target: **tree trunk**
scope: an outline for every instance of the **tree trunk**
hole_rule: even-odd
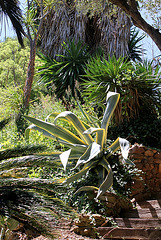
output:
[[[35,64],[36,50],[36,45],[37,39],[35,39],[30,41],[30,58],[27,71],[27,77],[25,82],[24,91],[24,108],[27,109],[28,109],[29,105],[30,98],[31,94],[31,90],[34,77]]]
[[[33,41],[30,37],[30,57],[27,71],[27,75],[24,88],[23,104],[22,105],[19,113],[16,118],[16,120],[17,130],[20,135],[24,135],[25,130],[28,126],[26,121],[24,117],[24,115],[27,115],[29,110],[29,104],[31,93],[32,85],[34,77],[35,64],[36,50],[37,36],[36,36]]]

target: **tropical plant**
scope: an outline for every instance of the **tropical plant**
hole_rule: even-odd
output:
[[[54,93],[55,93],[58,99],[62,99],[65,97],[69,102],[73,96],[75,98],[80,98],[80,96],[79,83],[82,82],[80,76],[86,72],[84,72],[85,64],[86,64],[89,57],[88,47],[85,45],[80,41],[76,44],[74,40],[74,39],[70,42],[69,40],[66,44],[65,41],[62,45],[65,50],[65,54],[63,55],[56,55],[56,59],[51,59],[51,58],[42,54],[40,54],[42,66],[38,66],[38,73],[41,77],[40,83],[47,85],[49,87],[54,85],[55,89]]]
[[[132,162],[127,159],[128,153],[129,143],[126,139],[118,138],[112,145],[108,146],[107,141],[107,133],[110,120],[113,113],[118,102],[120,95],[117,93],[112,92],[108,92],[107,97],[107,104],[103,118],[101,124],[100,124],[92,119],[81,109],[82,112],[92,127],[78,119],[76,115],[71,112],[67,111],[63,112],[59,114],[54,113],[48,117],[55,117],[54,124],[27,116],[25,118],[33,123],[26,131],[26,136],[29,137],[30,130],[38,130],[48,137],[58,141],[64,145],[70,148],[70,149],[64,152],[57,153],[53,153],[54,156],[56,156],[57,160],[61,160],[64,170],[66,170],[67,164],[69,159],[69,163],[73,160],[77,160],[75,168],[83,166],[75,175],[73,175],[66,179],[60,179],[60,182],[67,184],[77,180],[85,174],[92,169],[98,174],[99,180],[99,188],[95,186],[85,186],[77,190],[77,194],[80,191],[93,190],[93,189],[98,191],[97,198],[108,190],[112,186],[113,182],[113,176],[110,164],[109,164],[108,160],[112,154],[116,152],[121,147],[122,154],[124,159],[126,163],[133,164]],[[78,134],[74,134],[70,131],[56,124],[58,120],[64,120],[69,122],[73,126],[77,133]],[[94,139],[92,134],[96,133],[96,138]]]
[[[160,100],[160,92],[159,88],[160,84],[160,76],[159,67],[153,70],[152,64],[147,62],[141,63],[132,63],[120,57],[118,60],[113,56],[113,58],[109,57],[108,61],[98,56],[96,58],[92,58],[86,66],[86,70],[85,79],[83,84],[84,88],[84,95],[87,96],[88,101],[92,102],[96,105],[104,106],[105,101],[106,97],[106,93],[108,90],[113,91],[115,90],[121,94],[121,100],[118,105],[115,112],[115,123],[119,124],[121,122],[125,119],[129,120],[133,118],[137,118],[141,116],[143,112],[148,114],[154,112],[152,113],[156,113],[156,109],[158,109],[161,103]]]

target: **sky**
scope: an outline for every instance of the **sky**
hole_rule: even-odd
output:
[[[147,36],[142,40],[143,48],[147,50],[145,56],[143,56],[143,60],[144,59],[152,60],[152,59],[160,54],[160,52],[158,48],[155,44],[150,37]],[[16,37],[15,31],[13,29],[12,25],[9,20],[8,23],[6,27],[6,32],[4,27],[1,29],[3,29],[1,33],[0,34],[0,41],[4,41],[6,37]],[[21,7],[23,11],[25,7],[25,0],[20,0],[20,7]],[[150,24],[153,22],[149,18],[145,20]],[[141,35],[145,33],[143,31],[139,29]],[[145,14],[143,13],[142,13],[143,15]]]

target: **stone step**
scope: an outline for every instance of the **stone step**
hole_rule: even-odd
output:
[[[136,208],[139,209],[145,208],[154,209],[160,209],[161,207],[161,199],[157,199],[159,200],[149,200],[138,202],[136,204]]]
[[[156,209],[143,208],[139,209],[133,209],[126,211],[122,211],[120,215],[123,218],[139,218],[148,219],[157,218],[161,218],[161,209]]]
[[[98,227],[97,230],[101,237],[103,237],[103,239],[116,239],[133,240],[160,240],[161,238],[161,230],[157,229],[152,229],[144,228],[140,229],[130,228],[121,228],[115,227],[117,228],[105,227]]]
[[[135,228],[161,228],[161,219],[149,219],[133,218],[114,218],[113,220],[115,221],[118,227]]]

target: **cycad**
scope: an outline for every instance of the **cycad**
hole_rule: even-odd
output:
[[[39,155],[41,151],[47,150],[44,145],[33,146],[27,145],[29,146],[20,146],[13,148],[2,150],[0,152],[0,211],[0,215],[6,217],[3,225],[9,224],[10,218],[15,219],[26,224],[26,227],[32,228],[36,230],[40,234],[50,236],[50,238],[55,238],[57,232],[53,230],[54,225],[54,221],[58,221],[59,218],[64,217],[75,216],[71,209],[60,200],[56,198],[56,194],[59,190],[59,185],[55,180],[51,179],[29,178],[28,174],[31,168],[38,167],[55,168],[57,167],[57,163],[54,156]],[[7,229],[2,226],[1,237],[4,238]]]

